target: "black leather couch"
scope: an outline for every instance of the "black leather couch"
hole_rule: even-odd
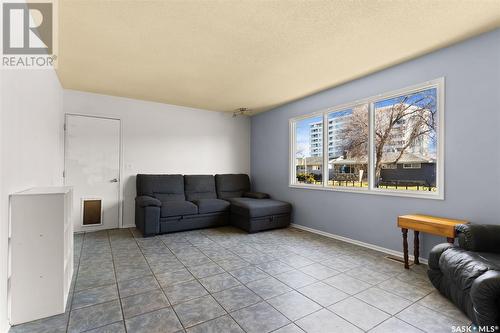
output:
[[[500,326],[500,225],[458,225],[456,229],[458,237],[458,247],[451,244],[439,244],[432,249],[428,262],[429,266],[428,275],[431,281],[436,288],[467,314],[474,323],[481,326]]]
[[[135,224],[145,237],[163,233],[227,225],[231,223],[249,232],[254,232],[288,226],[290,222],[291,204],[284,202],[270,199],[268,194],[256,192],[250,192],[250,182],[247,174],[190,175],[154,175],[138,174],[136,180],[137,192],[135,214]]]

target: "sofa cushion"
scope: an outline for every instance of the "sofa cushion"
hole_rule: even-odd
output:
[[[244,192],[250,192],[250,181],[248,175],[244,174],[218,174],[215,176],[217,195],[218,199],[227,199],[232,198],[241,197]]]
[[[220,212],[221,212],[229,210],[230,203],[228,201],[217,199],[197,199],[199,200],[195,200],[192,202],[198,206],[199,215],[200,214]]]
[[[192,201],[200,199],[216,199],[217,197],[215,185],[215,179],[213,175],[185,175],[184,180],[186,200]]]
[[[162,202],[161,210],[160,213],[160,217],[165,217],[180,216],[196,214],[198,213],[198,207],[191,202],[187,201],[182,201],[179,200],[175,201],[166,201]]]
[[[231,212],[240,215],[250,217],[261,217],[275,215],[285,214],[289,214],[291,210],[291,206],[289,203],[270,199],[258,199],[242,197],[240,198],[232,198],[227,200],[231,203]]]
[[[242,197],[245,197],[257,199],[263,199],[270,198],[269,194],[261,192],[243,192]]]
[[[477,252],[470,252],[459,248],[455,247],[444,251],[439,260],[439,267],[444,275],[452,281],[462,290],[470,288],[475,279],[489,270],[499,270],[498,259],[492,254],[485,254]]]
[[[185,200],[184,187],[184,179],[182,175],[154,175],[138,174],[136,180],[137,192],[137,196],[142,196],[144,195],[156,198],[162,202],[180,200]]]

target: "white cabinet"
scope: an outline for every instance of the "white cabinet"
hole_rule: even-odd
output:
[[[66,306],[73,273],[73,228],[71,220],[72,191],[70,187],[49,187],[45,188],[35,188],[10,195],[10,216],[9,253],[10,257],[9,266],[9,316],[11,325],[18,324],[63,313]]]

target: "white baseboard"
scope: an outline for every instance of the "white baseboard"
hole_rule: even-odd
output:
[[[388,254],[399,258],[403,258],[403,253],[398,251],[393,250],[357,240],[342,236],[326,232],[312,228],[293,223],[290,226],[295,228],[334,239],[342,241],[356,245]],[[427,259],[420,258],[420,262],[427,265]],[[414,260],[414,256],[409,254],[409,258],[412,262]]]

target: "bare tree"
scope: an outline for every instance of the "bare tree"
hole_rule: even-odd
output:
[[[346,157],[357,160],[361,162],[366,162],[368,153],[368,142],[369,128],[368,124],[369,120],[368,109],[368,105],[364,104],[353,108],[352,113],[343,131],[342,149],[348,156]]]
[[[426,92],[421,92],[412,95],[408,95],[397,98],[394,103],[377,109],[375,113],[375,157],[376,161],[375,168],[375,179],[378,184],[383,163],[397,163],[408,149],[425,137],[435,141],[437,123],[436,110],[436,102],[434,94]],[[368,151],[368,128],[369,119],[366,105],[352,109],[352,114],[344,130],[343,146],[348,158],[367,161]],[[387,148],[397,139],[401,142],[390,161],[386,161],[387,157]]]

